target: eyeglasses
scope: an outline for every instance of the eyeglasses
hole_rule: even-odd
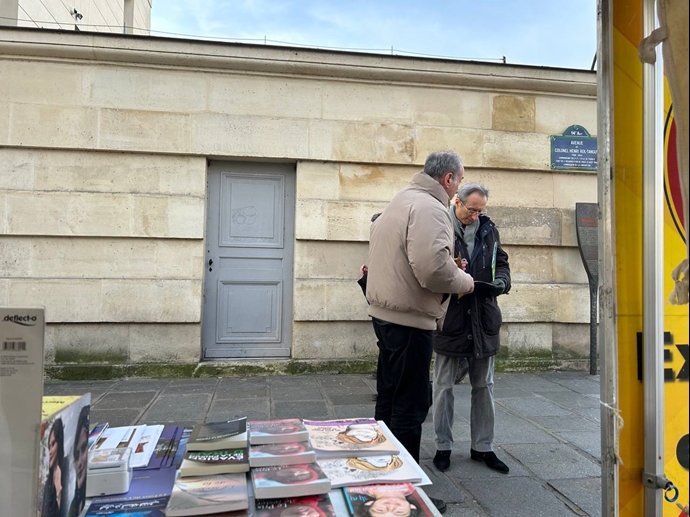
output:
[[[485,215],[486,212],[483,210],[479,210],[472,208],[468,208],[458,197],[458,200],[460,203],[470,215]]]

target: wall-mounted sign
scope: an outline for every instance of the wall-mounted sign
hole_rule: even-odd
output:
[[[590,136],[589,132],[583,127],[578,125],[572,125],[566,129],[562,135],[553,135],[550,137],[551,145],[551,169],[558,170],[580,170],[597,171],[597,138]]]

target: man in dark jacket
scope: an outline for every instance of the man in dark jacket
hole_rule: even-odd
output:
[[[468,361],[471,388],[471,459],[484,462],[488,467],[503,473],[509,472],[508,466],[497,458],[493,449],[494,427],[493,377],[495,356],[499,350],[499,335],[502,319],[496,296],[509,292],[511,283],[508,255],[502,250],[498,229],[484,212],[489,196],[488,188],[478,183],[469,183],[460,188],[450,207],[451,217],[454,224],[456,263],[472,276],[475,282],[474,293],[462,296],[452,295],[442,330],[434,335],[434,349],[435,353],[433,416],[437,448],[433,464],[442,472],[450,467],[450,456],[453,443],[452,430],[454,411],[453,387],[457,372],[464,360]]]

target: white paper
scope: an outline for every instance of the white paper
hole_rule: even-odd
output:
[[[154,425],[152,426],[143,426],[144,428],[138,444],[133,449],[134,453],[131,460],[131,464],[132,468],[138,468],[147,466],[164,428],[164,425]]]

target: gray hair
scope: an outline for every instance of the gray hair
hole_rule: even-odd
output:
[[[487,187],[480,183],[468,183],[464,184],[459,188],[457,192],[457,196],[463,203],[466,202],[470,195],[476,193],[480,193],[484,198],[489,199],[489,191]]]
[[[452,172],[454,179],[464,168],[462,160],[458,154],[452,151],[440,151],[430,153],[426,159],[423,171],[434,179],[439,180],[448,172]]]

